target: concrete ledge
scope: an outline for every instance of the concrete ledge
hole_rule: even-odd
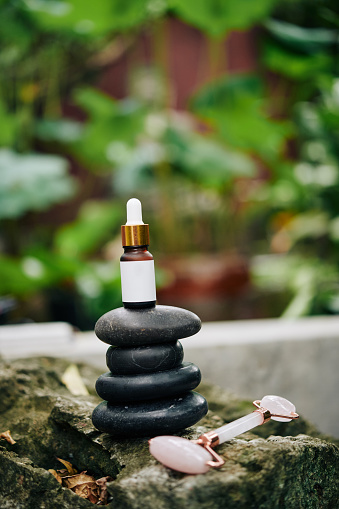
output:
[[[339,317],[311,317],[295,320],[261,320],[234,322],[206,323],[196,336],[181,340],[185,350],[185,359],[195,363],[200,367],[204,379],[228,389],[245,398],[260,399],[266,394],[277,394],[291,400],[297,406],[297,411],[313,422],[321,431],[339,437],[339,407],[338,403],[339,385]]]

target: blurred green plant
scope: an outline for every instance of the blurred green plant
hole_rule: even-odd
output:
[[[281,288],[295,295],[283,315],[288,317],[339,312],[339,237],[338,233],[339,217],[339,128],[338,7],[332,2],[317,3],[303,11],[299,7],[307,5],[300,0],[279,14],[281,19],[273,19],[266,22],[268,34],[264,42],[262,55],[265,65],[282,76],[284,80],[294,80],[293,93],[281,97],[281,103],[294,118],[295,130],[295,155],[284,165],[278,165],[270,180],[263,185],[253,198],[262,210],[266,209],[272,250],[280,254],[270,258],[258,258],[264,262],[254,264],[254,276],[266,289],[273,288],[277,281],[281,282]],[[291,11],[296,13],[301,26],[291,24]]]
[[[85,136],[84,127],[79,123],[63,118],[63,101],[75,86],[92,78],[117,54],[117,47],[122,45],[120,38],[124,32],[160,15],[157,11],[148,8],[148,2],[140,1],[129,3],[102,1],[98,6],[89,1],[4,0],[0,4],[0,124],[0,171],[1,175],[0,196],[1,249],[0,262],[0,294],[13,294],[22,302],[28,302],[36,294],[52,287],[57,288],[66,296],[80,294],[91,322],[98,316],[94,311],[95,303],[108,297],[105,309],[120,302],[120,286],[117,263],[102,260],[99,271],[94,248],[99,250],[120,221],[114,205],[92,202],[80,207],[79,216],[73,224],[50,227],[42,213],[84,191],[86,183],[69,175],[68,145]],[[76,325],[84,326],[80,319]],[[106,275],[103,267],[106,263]]]
[[[2,176],[0,191],[0,219],[7,218],[13,219],[21,216],[28,211],[39,210],[43,210],[58,202],[62,201],[71,197],[75,189],[75,181],[68,175],[67,166],[67,162],[64,158],[54,155],[32,154],[19,154],[7,149],[0,149],[0,172]]]
[[[88,0],[0,0],[0,173],[0,223],[1,229],[0,294],[13,294],[26,303],[36,294],[58,289],[62,298],[80,296],[87,322],[77,318],[76,325],[87,328],[102,313],[121,303],[119,274],[116,247],[110,240],[124,219],[121,204],[130,193],[146,195],[146,214],[151,213],[153,239],[169,252],[200,250],[220,250],[240,245],[239,230],[248,236],[248,218],[252,211],[272,228],[272,245],[285,246],[278,249],[307,258],[309,265],[306,290],[296,284],[297,278],[282,278],[295,294],[297,303],[289,308],[288,315],[311,313],[321,308],[333,313],[338,299],[335,287],[329,280],[334,278],[339,234],[338,187],[338,103],[337,32],[339,19],[334,2],[318,2],[311,8],[305,0],[287,3],[275,0],[212,0],[137,0],[130,2],[103,0],[96,4]],[[119,102],[89,86],[103,69],[133,45],[142,29],[154,29],[164,16],[176,16],[218,42],[233,30],[247,29],[258,23],[265,26],[267,35],[261,49],[262,60],[265,67],[284,76],[281,96],[276,91],[273,102],[259,74],[221,77],[197,93],[191,100],[191,114],[170,111],[166,90],[169,78],[152,69],[130,76],[132,96]],[[65,118],[65,104],[72,100],[87,118],[81,122]],[[77,217],[59,214],[63,203],[73,199],[78,205]],[[286,159],[286,143],[292,139],[301,147],[295,158]],[[104,192],[100,201],[92,197],[93,182],[99,182]],[[304,8],[308,22],[305,26],[292,24]],[[282,119],[281,111],[295,114],[295,122]],[[70,161],[80,163],[83,168],[79,178]],[[258,167],[271,176],[257,178]],[[211,55],[214,59],[215,42],[210,44]],[[316,269],[320,258],[323,270]],[[228,235],[219,236],[221,227]],[[267,19],[273,11],[276,19]],[[53,225],[48,224],[54,211]]]
[[[251,158],[235,149],[228,148],[210,136],[199,134],[195,120],[186,113],[179,113],[166,109],[163,104],[155,106],[142,97],[117,101],[94,89],[82,90],[75,95],[75,99],[89,115],[84,131],[84,136],[73,144],[71,150],[76,157],[89,163],[95,168],[108,168],[112,175],[111,180],[115,192],[124,197],[137,193],[148,194],[150,200],[145,200],[145,211],[152,213],[152,245],[156,248],[161,243],[162,249],[171,252],[191,251],[195,249],[211,250],[215,248],[215,237],[203,247],[198,236],[187,236],[187,227],[191,231],[196,231],[199,217],[193,207],[188,203],[183,203],[184,197],[192,200],[194,196],[209,195],[209,227],[214,220],[213,213],[222,198],[230,198],[232,185],[235,178],[248,177],[255,174],[255,165]],[[156,199],[156,212],[148,206],[147,202],[153,203]],[[224,220],[230,214],[225,209]]]
[[[169,0],[169,6],[173,8],[180,18],[198,28],[210,36],[218,38],[225,37],[226,34],[232,30],[243,30],[252,27],[255,23],[260,22],[268,16],[277,2],[277,0],[260,0],[253,2],[246,0],[230,1],[226,2],[222,0]]]
[[[222,140],[237,148],[259,156],[269,165],[278,162],[281,158],[287,137],[291,135],[293,131],[291,122],[272,119],[269,110],[269,100],[264,93],[262,80],[258,76],[248,75],[241,75],[222,79],[209,85],[194,98],[192,103],[193,111],[211,124]]]

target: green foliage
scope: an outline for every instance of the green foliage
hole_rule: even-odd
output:
[[[143,129],[145,114],[145,108],[139,103],[132,100],[116,101],[105,94],[97,90],[88,88],[83,88],[75,93],[75,101],[80,106],[89,114],[89,118],[84,127],[81,137],[78,142],[73,144],[73,149],[79,159],[83,160],[89,165],[96,167],[106,167],[111,164],[110,157],[112,150],[109,144],[120,142],[127,144],[130,148],[135,145],[137,137]]]
[[[237,177],[247,177],[254,176],[255,172],[255,165],[251,159],[240,152],[228,149],[213,139],[193,133],[184,133],[170,129],[166,134],[166,141],[170,160],[174,166],[180,168],[181,172],[193,181],[199,182],[202,186],[223,189]]]
[[[270,13],[277,1],[275,0],[256,0],[258,1],[246,0],[229,1],[219,0],[170,0],[169,4],[174,10],[177,15],[186,21],[212,37],[220,38],[224,36],[231,30],[243,30],[264,19]]]
[[[284,0],[277,3],[273,13],[275,19],[293,24],[298,27],[323,28],[338,26],[338,5],[337,0],[312,0],[312,3],[308,0]]]
[[[174,177],[181,178],[196,183],[203,188],[210,188],[222,191],[230,185],[235,177],[247,177],[255,174],[255,166],[251,159],[237,151],[228,149],[212,138],[200,135],[189,130],[182,129],[179,122],[168,121],[165,116],[158,115],[158,122],[162,117],[163,134],[156,133],[154,137],[148,131],[141,141],[133,150],[121,144],[115,143],[110,145],[110,157],[117,165],[115,173],[114,182],[117,189],[127,194],[142,188],[147,188],[153,180],[157,180],[157,174],[166,168],[168,180]]]
[[[265,99],[262,88],[262,83],[258,77],[251,75],[242,75],[229,78],[223,78],[202,90],[193,100],[192,104],[193,110],[205,120],[211,123],[222,140],[234,147],[247,151],[252,151],[271,162],[277,159],[280,155],[287,136],[291,135],[293,126],[287,121],[278,121],[271,119],[264,110],[268,111],[268,104]]]
[[[333,66],[333,58],[329,55],[325,53],[319,52],[312,54],[297,53],[285,47],[280,45],[273,41],[268,41],[264,46],[262,55],[263,61],[269,68],[276,72],[294,80],[306,81],[307,80],[312,79],[320,73],[330,73]],[[317,84],[312,81],[313,88]]]
[[[78,260],[61,257],[57,255],[50,250],[34,247],[34,249],[26,250],[18,257],[1,256],[0,260],[0,291],[2,294],[11,293],[19,297],[27,297],[34,294],[39,290],[57,284],[61,281],[65,281],[72,278],[83,269]]]
[[[122,305],[121,297],[120,274],[119,262],[116,260],[113,262],[108,262],[98,261],[88,264],[81,274],[76,277],[76,286],[79,293],[82,297],[84,308],[89,319],[94,323],[102,314]]]
[[[95,254],[100,247],[111,238],[122,222],[121,211],[121,207],[113,203],[87,201],[80,209],[77,219],[72,223],[63,226],[59,229],[54,238],[56,250],[64,256],[81,259],[91,254]]]
[[[276,176],[278,177],[266,186],[267,199],[281,209],[289,209],[303,214],[323,211],[331,217],[339,216],[339,204],[337,198],[339,186],[338,142],[339,136],[339,108],[338,79],[332,79],[332,83],[323,88],[317,100],[299,103],[295,108],[296,125],[299,133],[300,151],[299,160],[288,166]]]
[[[7,149],[2,149],[0,152],[0,171],[2,176],[0,190],[0,218],[16,218],[31,210],[43,210],[72,196],[75,190],[75,182],[67,173],[67,164],[66,160],[58,156],[53,155],[31,154],[17,154]]]
[[[1,255],[0,260],[0,291],[2,295],[11,294],[20,297],[27,295],[31,295],[35,293],[37,289],[36,281],[32,278],[26,275],[23,267],[24,259],[17,259],[12,257]]]
[[[252,267],[253,280],[258,287],[266,291],[274,289],[283,292],[291,292],[293,297],[281,316],[285,318],[296,318],[302,316],[339,313],[339,292],[338,269],[335,263],[325,262],[316,257],[293,254],[287,255],[278,255],[258,257]]]
[[[83,125],[79,122],[74,121],[67,119],[42,119],[37,121],[35,127],[35,134],[38,139],[47,142],[58,142],[65,145],[76,142],[82,138],[83,134]]]
[[[16,128],[16,122],[15,117],[6,111],[4,104],[0,101],[0,122],[1,126],[0,135],[0,146],[12,145],[15,134]]]
[[[0,294],[10,293],[26,300],[50,287],[67,288],[81,297],[91,320],[121,302],[118,263],[106,260],[108,241],[118,233],[123,208],[115,196],[144,193],[158,203],[159,218],[154,220],[154,229],[169,250],[201,248],[201,229],[210,231],[209,249],[230,247],[223,238],[219,243],[212,237],[227,226],[227,241],[236,246],[236,232],[242,226],[237,209],[247,212],[256,209],[257,217],[263,217],[274,244],[285,247],[278,278],[295,297],[286,312],[286,317],[318,312],[338,312],[338,287],[332,282],[338,280],[339,219],[339,106],[337,54],[339,18],[334,0],[318,0],[312,4],[304,0],[229,0],[101,0],[95,3],[89,0],[0,0],[0,124],[0,213],[1,227]],[[272,101],[260,73],[224,76],[206,86],[192,98],[191,109],[196,116],[168,111],[169,77],[149,69],[144,73],[133,66],[129,76],[131,96],[120,102],[91,87],[90,82],[107,62],[102,56],[119,54],[119,46],[168,13],[186,22],[212,38],[221,39],[231,31],[247,29],[258,23],[266,28],[260,55],[264,66],[284,77],[281,97],[278,86]],[[60,216],[53,226],[48,225],[40,212],[46,210],[75,196],[80,204],[77,216],[70,222],[71,215]],[[87,117],[82,123],[63,117],[64,102],[71,97]],[[91,200],[93,182],[99,183],[99,192],[105,189],[105,200]],[[286,144],[291,138],[297,147],[295,160],[286,158]],[[68,158],[81,163],[81,169],[74,165],[77,181],[69,172]],[[271,178],[256,182],[258,163]],[[267,280],[274,281],[274,272],[267,263]],[[200,134],[196,120],[206,128],[208,134]],[[163,48],[159,38],[155,43],[160,54]],[[192,216],[198,207],[200,220]]]
[[[260,268],[259,280],[266,283],[267,289],[279,280],[284,282],[284,288],[294,292],[294,297],[282,316],[291,317],[323,313],[338,313],[339,291],[338,243],[339,205],[338,199],[339,187],[338,141],[339,137],[339,114],[338,71],[336,57],[338,43],[335,30],[331,28],[299,26],[271,19],[266,25],[270,35],[264,43],[263,59],[266,65],[295,82],[294,97],[299,99],[290,105],[294,118],[298,153],[296,161],[278,167],[274,179],[264,185],[254,198],[260,201],[269,211],[273,249],[287,253],[270,262],[266,261]],[[258,276],[257,266],[253,273]],[[336,17],[327,17],[335,22]]]
[[[133,0],[133,2],[128,2],[120,0],[101,0],[97,3],[90,0],[65,0],[61,1],[55,0],[51,1],[45,0],[26,0],[23,3],[39,27],[44,30],[57,32],[66,31],[80,35],[92,37],[119,31],[122,32],[131,29],[144,23],[149,17],[151,13],[149,6],[150,2],[146,0]]]
[[[337,34],[335,30],[323,28],[307,28],[301,27],[288,23],[272,19],[265,22],[265,25],[268,30],[274,37],[278,41],[286,47],[298,52],[309,54],[313,54],[319,51],[327,50],[330,48],[338,45]]]

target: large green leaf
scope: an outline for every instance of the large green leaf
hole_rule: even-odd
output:
[[[58,231],[55,237],[55,245],[59,253],[64,256],[75,257],[80,257],[94,252],[115,235],[121,223],[121,207],[115,204],[103,202],[88,201],[81,208],[78,218],[74,222],[64,226]]]
[[[110,117],[116,113],[118,109],[118,104],[112,97],[97,89],[88,87],[84,87],[79,89],[74,92],[74,99],[77,104],[81,107],[93,118]]]
[[[266,41],[263,47],[262,57],[266,66],[272,70],[295,80],[307,80],[316,76],[320,73],[330,73],[333,67],[334,61],[332,56],[326,53],[304,54],[294,52],[272,41]],[[316,86],[316,82],[312,78],[313,88]]]
[[[219,108],[231,108],[244,98],[254,98],[262,101],[263,93],[263,86],[262,82],[257,76],[249,74],[242,74],[229,77],[223,77],[216,81],[202,88],[202,90],[195,95],[192,101],[192,105],[195,110],[201,111]]]
[[[307,53],[313,53],[322,50],[326,50],[331,46],[338,45],[337,31],[324,28],[305,28],[285,22],[273,19],[269,19],[265,24],[268,31],[279,41],[295,51]]]
[[[240,30],[246,29],[256,23],[263,21],[270,13],[277,0],[178,0],[170,0],[169,5],[175,10],[176,14],[187,22],[198,28],[211,36],[220,38],[226,34],[230,30]]]
[[[60,31],[65,30],[80,34],[91,36],[103,35],[110,32],[121,31],[128,30],[143,23],[149,15],[149,10],[148,8],[149,0],[135,0],[131,1],[121,0],[100,0],[96,2],[92,0],[24,0],[27,8],[34,17],[37,23],[45,30]]]
[[[107,167],[112,165],[112,160],[111,156],[112,148],[116,142],[121,142],[130,146],[134,146],[137,138],[144,129],[145,112],[143,106],[132,100],[126,100],[118,102],[103,93],[93,89],[84,89],[76,93],[75,100],[83,109],[89,113],[89,119],[84,127],[82,139],[74,144],[74,149],[77,155],[77,157],[96,168],[99,166]]]
[[[183,133],[172,129],[167,133],[166,142],[168,146],[169,161],[176,167],[180,169],[181,173],[187,176],[193,181],[209,186],[222,188],[235,177],[246,176],[253,176],[255,172],[255,165],[253,161],[244,154],[226,148],[222,145],[214,140],[204,136],[192,133]]]
[[[291,133],[291,125],[286,121],[273,121],[266,112],[268,108],[264,99],[259,78],[248,75],[229,78],[224,78],[202,90],[193,100],[192,105],[195,112],[213,125],[223,141],[239,149],[253,151],[270,160],[277,159],[287,136]]]
[[[19,154],[3,148],[0,152],[0,172],[1,176],[0,185],[0,218],[16,218],[31,210],[42,210],[46,209],[52,205],[63,201],[71,197],[75,190],[75,181],[67,174],[67,161],[61,157],[53,155],[31,154]]]

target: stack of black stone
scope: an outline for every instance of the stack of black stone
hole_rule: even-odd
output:
[[[100,376],[96,383],[96,390],[99,396],[105,400],[96,407],[92,416],[93,423],[96,428],[117,437],[152,436],[159,434],[171,434],[193,425],[207,413],[207,402],[201,395],[192,390],[200,384],[201,376],[199,368],[190,362],[183,362],[183,349],[179,339],[191,336],[199,331],[201,327],[200,319],[194,314],[181,308],[160,305],[152,308],[138,309],[118,308],[107,313],[100,318],[95,327],[95,332],[99,339],[111,345],[108,349],[106,357],[109,372]]]

